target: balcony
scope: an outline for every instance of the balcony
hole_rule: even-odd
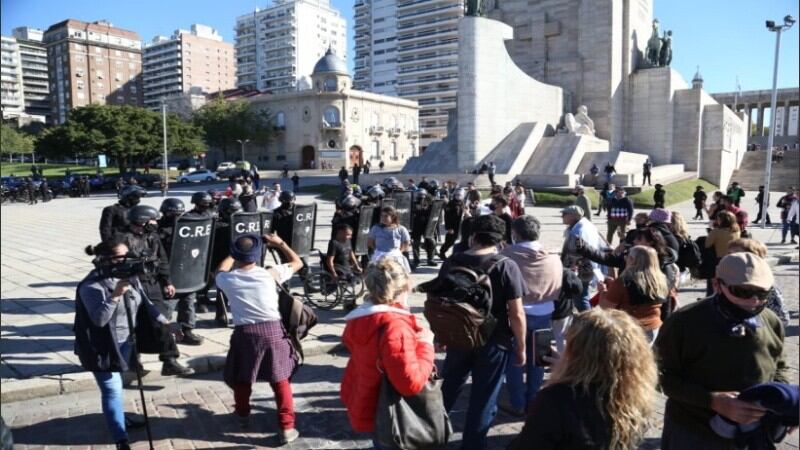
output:
[[[408,139],[415,139],[419,137],[419,131],[415,130],[410,130],[406,132],[406,134]]]
[[[383,134],[384,130],[384,127],[380,126],[370,126],[369,133],[372,135],[379,135]]]
[[[392,128],[389,128],[387,134],[390,136],[400,136],[400,135],[402,132],[400,128],[396,127]]]
[[[324,131],[332,131],[339,130],[343,129],[343,124],[340,122],[329,123],[323,120],[321,124],[321,129]]]

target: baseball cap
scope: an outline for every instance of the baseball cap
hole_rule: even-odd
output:
[[[584,212],[582,208],[580,206],[576,205],[572,205],[567,207],[566,207],[561,210],[561,215],[572,214],[580,216],[578,217],[582,217],[584,216]]]
[[[771,270],[767,262],[755,254],[742,252],[728,254],[720,261],[716,268],[716,277],[726,285],[731,286],[737,286],[742,285],[751,286],[767,290],[773,287],[774,283],[774,278]]]

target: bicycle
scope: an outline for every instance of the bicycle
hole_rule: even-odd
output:
[[[353,306],[365,290],[364,282],[360,275],[353,273],[339,275],[337,281],[325,268],[325,254],[317,248],[311,251],[316,251],[320,259],[319,268],[310,269],[310,273],[305,278],[303,285],[303,295],[309,303],[318,308],[325,310],[331,310],[344,301],[345,306]]]

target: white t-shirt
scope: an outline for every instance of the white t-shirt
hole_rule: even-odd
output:
[[[257,266],[249,270],[234,269],[229,272],[222,272],[216,275],[216,285],[228,298],[234,325],[254,324],[281,319],[278,304],[278,288],[272,275],[269,271]],[[282,283],[290,279],[293,273],[289,264],[282,264],[272,268],[279,276],[278,282]]]
[[[265,194],[263,199],[262,206],[266,208],[268,211],[272,211],[276,209],[281,206],[279,199],[280,192],[275,191],[271,191]]]

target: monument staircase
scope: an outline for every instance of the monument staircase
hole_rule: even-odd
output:
[[[765,176],[765,166],[767,155],[767,151],[749,151],[745,153],[739,168],[734,172],[731,178],[731,182],[736,181],[746,190],[757,190],[759,186],[764,184]],[[773,162],[771,172],[770,191],[783,191],[789,186],[796,186],[800,185],[800,152],[792,150],[784,152],[784,159],[780,162]]]

